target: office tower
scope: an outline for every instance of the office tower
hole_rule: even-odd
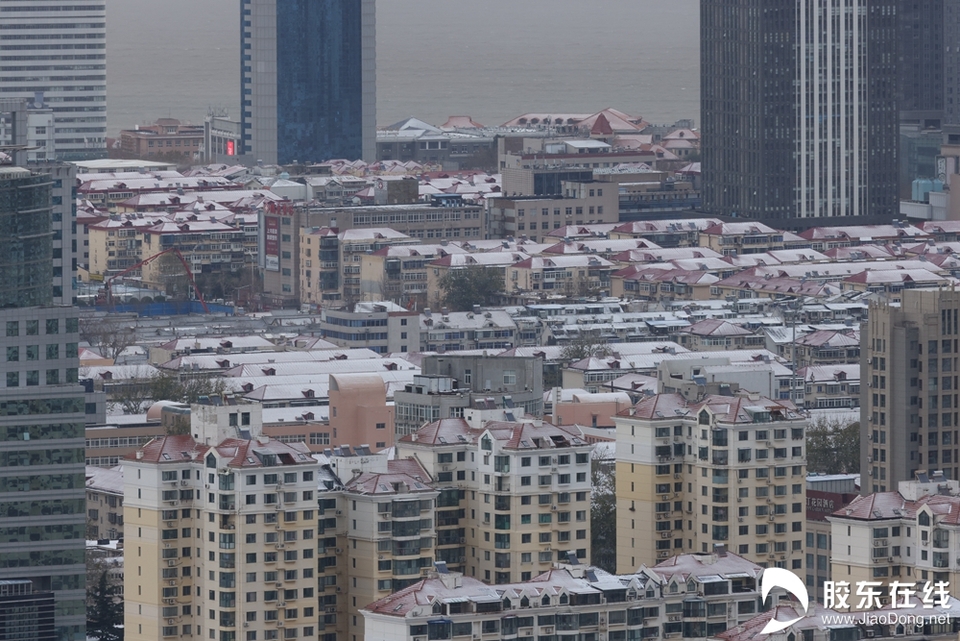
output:
[[[59,159],[72,160],[103,156],[106,151],[106,5],[105,0],[93,0],[79,4],[69,0],[3,0],[3,27],[0,31],[0,98],[22,98],[45,104],[53,109],[55,130],[54,140],[55,154]]]
[[[737,216],[761,220],[782,229],[834,224],[854,224],[887,221],[897,214],[896,0],[828,0],[701,0],[701,95],[704,210],[714,215]]]
[[[913,480],[917,472],[943,471],[948,478],[960,479],[960,452],[958,442],[958,356],[960,352],[960,291],[939,289],[904,289],[899,306],[880,301],[871,303],[868,318],[861,326],[861,388],[860,392],[861,476],[861,494],[896,490],[899,482]]]
[[[960,47],[956,46],[960,39],[960,4],[954,0],[900,0],[897,10],[898,36],[898,87],[900,134],[899,162],[900,166],[900,195],[903,200],[913,200],[912,183],[918,179],[946,179],[943,169],[938,167],[938,158],[942,155],[941,146],[944,141],[943,126],[960,124]]]
[[[375,64],[375,0],[242,0],[241,152],[248,160],[274,164],[306,163],[338,158],[371,160],[375,157],[376,113]]]
[[[898,38],[898,96],[901,121],[918,124],[922,128],[939,128],[943,124],[960,124],[960,49],[956,45],[960,40],[960,4],[951,0],[899,0],[897,8]]]
[[[634,572],[642,564],[652,565],[677,554],[710,552],[717,543],[764,567],[800,570],[804,559],[805,499],[805,437],[807,420],[789,405],[751,393],[740,393],[736,396],[708,396],[693,403],[679,394],[661,394],[648,397],[614,417],[616,425],[617,571]]]
[[[52,177],[13,167],[0,167],[0,310],[0,353],[4,374],[0,382],[0,486],[6,490],[0,496],[0,580],[30,580],[37,591],[54,593],[56,601],[56,639],[84,639],[85,622],[85,544],[84,437],[85,403],[83,386],[78,385],[78,317],[71,307],[53,307],[51,219]]]
[[[126,641],[190,638],[215,639],[318,639],[317,558],[317,498],[319,465],[303,444],[285,444],[260,434],[259,405],[216,400],[216,404],[195,407],[200,420],[191,413],[191,434],[157,437],[124,461],[124,523],[125,531],[124,616]]]
[[[7,641],[56,641],[54,621],[54,595],[50,592],[35,592],[31,580],[0,580],[0,639]]]

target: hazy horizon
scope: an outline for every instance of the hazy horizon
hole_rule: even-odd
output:
[[[439,125],[450,115],[469,115],[485,125],[497,125],[528,111],[591,112],[610,106],[661,124],[684,118],[699,119],[699,3],[695,0],[504,0],[484,0],[481,10],[466,0],[379,0],[378,5],[378,126],[414,116]],[[238,116],[239,72],[239,0],[127,0],[108,6],[108,134],[165,116],[200,123],[209,108],[220,108]]]

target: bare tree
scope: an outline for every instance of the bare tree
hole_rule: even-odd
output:
[[[603,358],[612,354],[611,350],[608,345],[603,339],[599,330],[586,330],[580,332],[578,336],[562,348],[561,353],[561,360],[567,363],[574,362],[587,358]]]
[[[88,317],[80,321],[80,337],[99,352],[105,358],[114,360],[127,348],[135,344],[136,340],[136,334],[134,325],[122,317],[108,315]]]

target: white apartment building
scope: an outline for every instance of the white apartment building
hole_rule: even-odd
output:
[[[93,0],[80,4],[67,0],[6,0],[3,4],[3,28],[0,35],[0,99],[9,98],[34,100],[41,93],[46,106],[53,108],[53,147],[59,160],[76,160],[104,155],[106,151],[106,6],[105,0]],[[45,147],[49,140],[46,129],[39,130],[34,125],[33,134],[42,136]],[[47,153],[46,158],[53,159],[53,154]],[[32,137],[30,145],[38,140]]]

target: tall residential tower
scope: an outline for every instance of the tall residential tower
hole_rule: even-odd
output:
[[[897,45],[896,0],[701,0],[701,71],[703,206],[710,214],[751,218],[786,228],[886,221],[897,214]]]
[[[34,105],[52,108],[54,125],[53,145],[56,157],[65,161],[103,156],[106,152],[106,0],[94,0],[78,3],[68,0],[0,0],[0,11],[4,17],[0,25],[0,98],[30,99]],[[45,146],[49,150],[49,140],[29,141],[36,146]],[[44,138],[48,132],[35,132]],[[52,159],[53,155],[47,152],[46,159]]]
[[[241,153],[249,159],[274,164],[317,162],[332,158],[373,159],[375,155],[376,101],[375,0],[242,0]]]

